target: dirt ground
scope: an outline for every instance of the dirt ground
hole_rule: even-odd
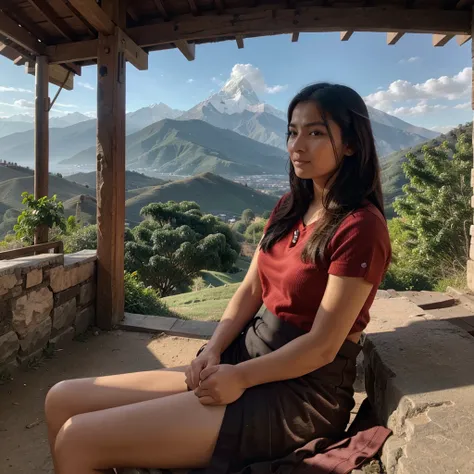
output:
[[[203,340],[164,336],[158,337],[147,334],[113,331],[95,336],[91,334],[82,342],[74,341],[65,349],[59,352],[51,359],[46,359],[38,366],[27,371],[17,371],[12,381],[7,381],[0,384],[0,474],[53,474],[49,453],[43,409],[44,399],[49,388],[63,379],[114,374],[186,365],[190,362],[197,351],[203,344]]]

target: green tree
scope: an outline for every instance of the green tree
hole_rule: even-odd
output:
[[[251,243],[258,243],[262,237],[264,228],[267,221],[263,220],[259,220],[255,222],[254,222],[248,226],[247,230],[245,231],[244,236],[247,241]]]
[[[125,248],[125,269],[131,273],[136,272],[143,283],[156,289],[162,297],[167,296],[186,285],[190,285],[202,269],[226,271],[232,267],[238,257],[240,246],[230,228],[212,215],[202,215],[198,205],[192,202],[153,203],[144,207],[140,213],[147,219],[132,230],[133,240],[127,242]]]
[[[262,213],[262,217],[265,219],[269,219],[271,214],[271,211],[265,211]]]
[[[423,147],[423,158],[408,153],[403,169],[409,182],[403,187],[404,195],[395,201],[394,208],[401,219],[393,226],[401,226],[398,230],[398,239],[394,243],[394,253],[398,266],[409,266],[430,277],[435,281],[449,276],[465,267],[468,258],[470,241],[469,230],[472,221],[470,176],[472,165],[472,139],[466,134],[460,134],[454,146],[446,142],[437,147]]]
[[[29,243],[33,242],[35,231],[38,226],[45,226],[49,229],[57,227],[64,232],[66,231],[66,221],[64,217],[64,210],[63,203],[57,200],[56,194],[49,198],[47,196],[37,199],[31,194],[25,192],[21,194],[23,198],[22,202],[26,207],[18,217],[17,224],[13,227],[16,233],[16,237]]]
[[[241,234],[243,234],[246,230],[248,226],[246,223],[241,220],[237,221],[232,225],[232,230]]]
[[[241,221],[242,221],[247,225],[249,225],[255,218],[255,213],[250,209],[246,209],[242,212]]]

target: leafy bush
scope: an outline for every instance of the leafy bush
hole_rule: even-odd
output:
[[[65,252],[68,253],[77,252],[83,250],[90,250],[97,249],[97,225],[91,225],[89,226],[81,227],[69,236],[63,236]]]
[[[271,211],[264,211],[262,215],[262,218],[267,219],[269,219],[271,214]]]
[[[397,267],[396,265],[392,265],[389,269],[379,289],[391,289],[401,291],[412,291],[433,290],[433,282],[429,276],[413,269],[403,268]]]
[[[21,194],[23,198],[22,202],[27,208],[18,216],[18,222],[14,227],[17,238],[24,240],[30,243],[33,242],[35,231],[39,226],[47,226],[49,230],[57,226],[61,231],[66,232],[66,222],[64,216],[64,210],[63,203],[57,200],[57,196],[53,195],[50,199],[46,196],[36,200],[33,195],[26,192]]]
[[[160,315],[171,315],[172,313],[164,302],[161,301],[156,291],[149,287],[147,288],[138,278],[136,273],[132,273],[132,274],[125,272],[124,276],[125,296],[125,311],[128,312],[137,314]]]
[[[248,225],[254,218],[255,220],[255,213],[250,209],[245,209],[242,213],[241,220]]]
[[[259,242],[263,234],[263,231],[266,224],[266,221],[262,219],[252,223],[247,229],[244,235],[247,241],[255,244]]]
[[[244,221],[240,220],[241,221],[236,221],[232,226],[232,230],[241,234],[243,234],[246,230],[248,226]]]

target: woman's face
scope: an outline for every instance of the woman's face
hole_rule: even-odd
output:
[[[289,136],[287,145],[289,154],[294,167],[296,176],[302,179],[311,179],[317,183],[325,184],[327,180],[337,168],[342,157],[347,154],[351,154],[346,146],[342,143],[341,130],[337,124],[327,117],[328,123],[337,152],[336,158],[331,139],[316,102],[308,102],[300,102],[294,109],[288,129]]]

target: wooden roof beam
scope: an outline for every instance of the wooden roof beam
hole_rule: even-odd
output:
[[[118,31],[121,38],[122,43],[124,43],[125,57],[127,61],[134,65],[137,69],[142,70],[148,69],[148,54],[129,37],[124,31],[117,27],[104,10],[93,0],[68,0],[88,22],[101,33],[111,35]],[[97,58],[97,50],[96,55]]]
[[[456,5],[456,9],[461,9],[469,7],[473,5],[474,4],[474,0],[459,0]]]
[[[0,34],[8,38],[13,42],[30,52],[36,55],[43,55],[45,52],[45,46],[41,43],[24,28],[20,26],[6,15],[3,11],[0,11]]]
[[[244,48],[244,40],[242,35],[237,35],[236,38],[236,42],[239,50]]]
[[[28,0],[29,4],[33,6],[37,11],[41,13],[51,26],[53,26],[62,36],[70,41],[73,41],[75,36],[74,32],[70,26],[61,18],[57,15],[55,11],[51,6],[46,0]]]
[[[330,8],[313,6],[315,7],[299,7],[298,32],[337,31],[345,30],[358,31],[369,31],[409,33],[431,33],[435,31],[442,31],[446,34],[471,34],[471,18],[464,11],[432,10],[411,9],[409,17],[411,22],[407,22],[407,13],[402,10],[393,10],[380,7],[354,8]],[[272,34],[277,29],[280,34],[292,34],[295,30],[294,18],[295,10],[290,9],[274,10],[268,9],[233,15],[231,9],[220,15],[202,15],[181,20],[177,23],[173,21],[166,22],[159,25],[147,25],[127,29],[127,33],[140,47],[152,47],[157,45],[174,43],[178,40],[197,41],[240,35],[246,36]]]
[[[169,16],[166,10],[162,1],[160,0],[153,0],[153,1],[161,16],[166,20],[170,19],[169,18]]]
[[[191,11],[194,16],[197,16],[199,13],[198,7],[197,6],[195,0],[188,0],[188,3]]]
[[[188,43],[187,41],[179,40],[174,42],[175,45],[188,61],[193,61],[195,58],[195,43]]]
[[[214,0],[215,6],[219,14],[223,13],[225,7],[224,6],[224,0]]]
[[[432,40],[433,46],[437,47],[441,47],[447,44],[454,36],[453,34],[433,34]]]
[[[73,90],[74,80],[74,74],[67,69],[62,66],[58,65],[48,65],[48,81],[53,84],[57,85],[59,87],[63,86],[64,89],[69,90]],[[31,75],[35,76],[35,63],[26,62],[25,67],[26,72]]]
[[[294,42],[298,42],[299,38],[299,34],[300,34],[299,32],[295,32],[293,33],[292,34],[291,41]]]
[[[394,45],[403,37],[404,33],[400,32],[388,32],[387,35],[387,44],[390,45]]]
[[[471,39],[471,35],[457,35],[456,38],[456,40],[459,46],[461,46],[467,42]]]
[[[87,40],[51,46],[46,47],[46,55],[48,56],[50,64],[57,64],[90,60],[92,59],[96,59],[98,54],[98,40]]]
[[[340,40],[343,41],[348,41],[351,37],[353,35],[354,31],[344,31],[340,32]]]
[[[27,59],[20,55],[16,58],[15,59],[13,62],[15,65],[20,66],[25,65],[27,63]]]

